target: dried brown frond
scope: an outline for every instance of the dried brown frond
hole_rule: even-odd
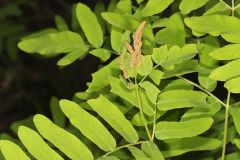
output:
[[[127,42],[125,43],[126,45],[126,47],[131,56],[130,61],[130,67],[133,68],[134,68],[136,60],[136,54],[132,46]]]

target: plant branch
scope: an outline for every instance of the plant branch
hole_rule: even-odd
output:
[[[230,92],[228,92],[227,101],[225,113],[224,128],[223,142],[223,146],[221,147],[223,147],[222,152],[222,160],[226,159],[225,158],[225,156],[227,141],[227,137],[228,123],[228,119],[230,104],[229,106],[230,98]]]
[[[115,152],[121,149],[136,145],[141,144],[145,142],[148,142],[146,141],[140,141],[132,144],[128,144],[121,146],[118,147],[113,150],[108,152],[102,156],[100,157],[104,157],[103,158],[113,153],[114,152]]]
[[[198,88],[209,95],[210,96],[212,97],[226,108],[227,106],[227,105],[214,95],[199,85],[183,77],[179,76],[177,76],[177,77],[182,79],[189,83],[190,84],[191,84]]]

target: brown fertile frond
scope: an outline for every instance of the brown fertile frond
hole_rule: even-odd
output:
[[[131,56],[130,61],[130,67],[133,68],[134,68],[136,60],[136,53],[131,45],[127,42],[125,44],[127,49]]]

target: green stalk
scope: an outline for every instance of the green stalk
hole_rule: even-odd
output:
[[[222,151],[222,160],[225,160],[225,155],[227,142],[227,138],[228,124],[228,119],[230,104],[229,106],[230,98],[230,92],[228,92],[227,101],[227,103],[225,109],[226,109],[225,112],[224,128],[223,142]]]

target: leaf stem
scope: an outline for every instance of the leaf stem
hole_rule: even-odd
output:
[[[151,135],[148,127],[145,120],[142,107],[141,100],[139,92],[139,87],[137,83],[137,76],[135,76],[135,80],[136,88],[135,86],[136,90],[138,104],[140,111],[141,118],[144,125],[146,131],[150,141],[151,139]]]
[[[214,95],[199,85],[183,77],[179,76],[177,76],[177,77],[182,79],[189,83],[190,84],[191,84],[198,88],[206,93],[210,96],[212,97],[226,108],[227,106],[227,105]]]
[[[151,139],[153,142],[155,134],[156,123],[157,109],[158,102],[158,98],[157,98],[154,110],[153,124],[153,128],[152,131],[153,129]],[[160,92],[158,95],[159,97]]]
[[[226,159],[225,158],[225,156],[227,141],[227,137],[228,123],[228,119],[230,104],[229,106],[230,98],[230,92],[228,92],[227,101],[225,113],[224,128],[223,142],[223,146],[221,147],[223,147],[222,152],[222,160]]]
[[[232,0],[232,7],[231,8],[232,12],[232,16],[234,16],[235,12],[235,0]]]
[[[232,9],[232,7],[227,4],[224,0],[218,0],[227,6],[228,8]]]
[[[150,74],[146,75],[145,75],[138,84],[139,86]],[[155,65],[152,69],[151,72],[156,69],[156,68],[160,66],[160,64]]]
[[[102,156],[100,157],[104,157],[103,158],[113,153],[114,152],[115,152],[121,149],[136,145],[141,144],[145,142],[148,142],[146,141],[140,141],[132,144],[128,144],[120,146],[111,151],[108,152]]]

